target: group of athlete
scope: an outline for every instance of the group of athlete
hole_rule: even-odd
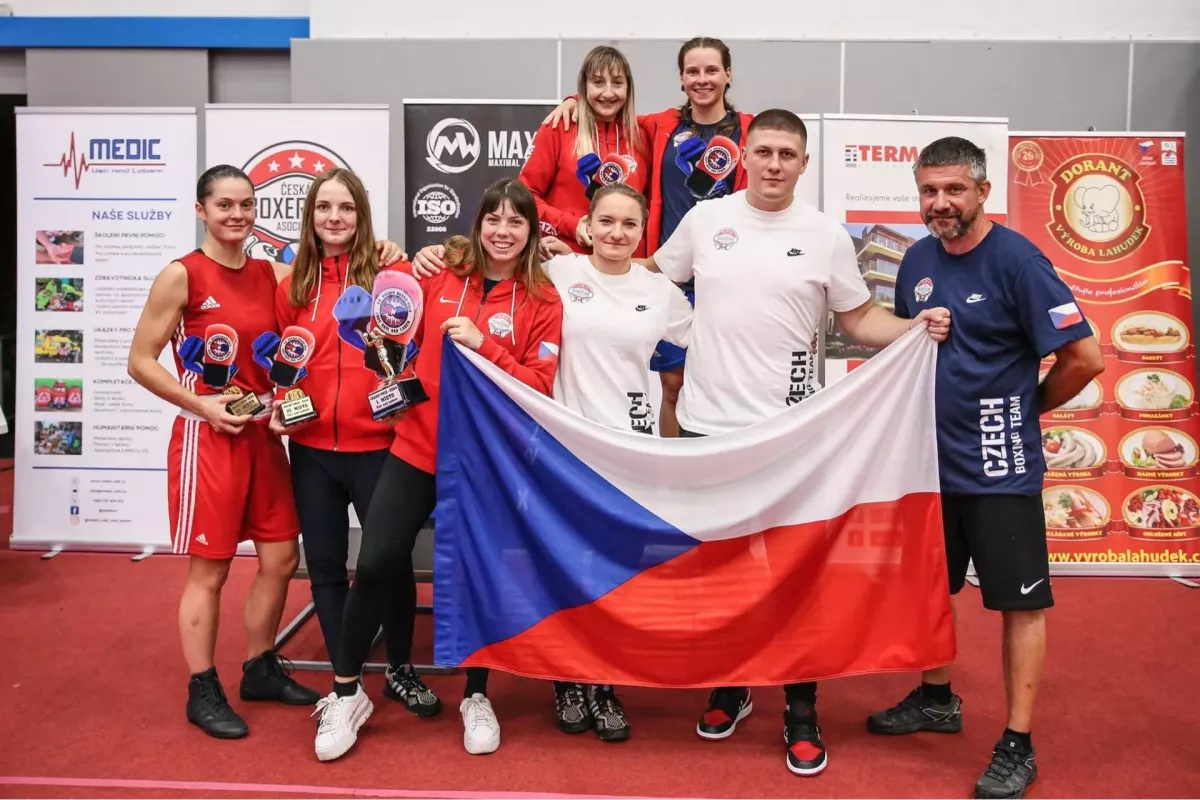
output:
[[[1029,731],[1045,645],[1044,610],[1052,605],[1040,495],[1043,468],[1037,448],[1026,453],[1022,472],[981,459],[981,408],[993,398],[1018,398],[1025,414],[1011,433],[1037,442],[1038,414],[1069,400],[1103,368],[1099,348],[1085,319],[1048,313],[1074,301],[1044,256],[1022,236],[989,220],[983,210],[990,188],[983,151],[961,138],[940,139],[921,151],[915,174],[929,236],[909,249],[899,271],[894,314],[875,304],[860,274],[852,241],[839,222],[793,197],[808,160],[805,124],[788,110],[741,114],[730,103],[731,51],[717,39],[696,38],[681,47],[677,65],[687,99],[681,107],[642,117],[635,114],[633,72],[618,49],[597,46],[578,71],[578,90],[543,123],[522,173],[487,188],[470,231],[408,257],[372,235],[369,199],[358,176],[342,168],[320,175],[308,193],[295,260],[288,265],[247,258],[243,248],[255,218],[254,188],[244,173],[227,165],[212,167],[198,180],[197,213],[207,230],[202,247],[166,267],[153,286],[130,350],[129,373],[150,391],[179,407],[168,455],[173,551],[192,556],[179,611],[180,634],[190,673],[187,718],[213,737],[239,738],[249,729],[230,704],[213,665],[221,590],[239,542],[253,541],[259,565],[245,608],[248,644],[239,697],[317,707],[317,759],[335,760],[352,748],[375,707],[360,681],[365,661],[381,626],[388,660],[383,693],[420,718],[439,714],[442,702],[413,669],[411,655],[416,598],[411,551],[435,503],[440,353],[448,338],[589,419],[636,435],[716,436],[776,416],[820,388],[810,378],[797,392],[792,366],[798,356],[815,363],[816,333],[830,314],[857,343],[883,348],[920,325],[939,344],[936,410],[950,594],[959,593],[972,558],[986,608],[1003,611],[1008,724],[975,788],[979,797],[1020,797],[1037,772]],[[332,307],[349,286],[370,289],[379,270],[403,270],[420,279],[425,298],[415,370],[431,400],[377,422],[366,399],[380,378],[339,334]],[[324,697],[296,682],[273,648],[288,588],[298,563],[301,531],[316,613],[334,669],[332,688]],[[302,386],[319,412],[317,419],[285,429],[275,387],[250,343],[291,324],[309,328],[316,341]],[[868,718],[869,731],[884,734],[962,730],[962,705],[945,666],[928,672],[903,702]],[[556,724],[565,732],[593,731],[605,742],[628,739],[631,727],[613,686],[554,682]],[[816,683],[786,685],[786,764],[795,775],[817,775],[829,762],[816,713]],[[491,754],[500,744],[500,725],[488,696],[488,670],[468,668],[460,708],[466,752]],[[233,327],[239,344],[229,385],[210,385],[179,351],[216,322]],[[704,740],[728,738],[753,708],[748,687],[714,689],[695,729]],[[363,523],[361,548],[352,585],[347,569],[350,505]],[[579,177],[589,155],[622,166],[615,181]],[[709,151],[714,140],[734,143],[736,167],[720,176],[692,174],[728,163]],[[651,369],[663,375],[663,406],[656,415],[648,401]],[[256,394],[260,411],[235,416],[228,404]],[[178,377],[157,361],[172,341]],[[1039,385],[1039,361],[1052,352],[1056,363]]]

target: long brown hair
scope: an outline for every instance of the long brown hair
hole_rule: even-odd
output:
[[[677,64],[681,77],[684,71],[685,57],[691,51],[697,49],[714,49],[720,54],[723,68],[727,71],[731,69],[731,53],[727,45],[721,40],[716,38],[700,36],[687,41],[680,48],[677,58]],[[715,134],[722,136],[731,137],[741,124],[733,105],[727,97],[731,83],[727,83],[723,92],[722,101],[727,115],[719,124]],[[699,126],[694,122],[690,100],[686,99],[680,108],[681,122],[689,127],[694,136],[700,136]]]
[[[345,168],[335,168],[319,176],[310,186],[302,216],[302,223],[297,252],[292,264],[292,281],[289,292],[289,302],[297,308],[309,304],[319,281],[324,247],[315,232],[315,205],[319,190],[326,182],[335,181],[347,188],[355,205],[356,219],[356,231],[347,253],[347,285],[354,284],[371,291],[378,268],[378,258],[368,195],[361,181],[353,171]]]
[[[596,127],[596,121],[590,105],[587,101],[587,89],[589,80],[595,75],[607,73],[614,77],[624,77],[627,85],[626,99],[617,121],[623,134],[627,137],[629,154],[636,153],[640,140],[640,127],[637,123],[634,80],[631,68],[627,59],[618,49],[610,46],[597,46],[590,51],[583,61],[577,77],[578,117],[575,151],[577,157],[593,151],[595,144],[593,137]]]
[[[476,272],[482,272],[487,256],[482,244],[482,225],[486,216],[500,210],[504,202],[509,202],[516,213],[525,219],[529,228],[529,238],[519,257],[514,278],[524,285],[528,294],[539,299],[545,299],[552,284],[543,268],[539,250],[540,239],[539,220],[535,201],[527,187],[516,179],[506,178],[495,182],[486,189],[480,203],[470,237],[454,236],[446,241],[444,262],[449,269],[460,277],[468,278]]]

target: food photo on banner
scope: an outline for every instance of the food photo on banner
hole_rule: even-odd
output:
[[[468,232],[485,188],[501,178],[516,178],[531,153],[534,137],[544,119],[557,105],[559,101],[405,99],[404,104],[404,165],[406,208],[404,242],[406,251],[412,253],[429,244],[441,244],[450,236]]]
[[[1199,424],[1196,396],[1196,369],[1186,221],[1183,133],[1111,134],[1012,133],[1010,141],[1010,224],[1040,247],[1074,294],[1078,308],[1059,309],[1064,318],[1081,313],[1095,331],[1105,357],[1105,372],[1065,405],[1042,417],[1042,446],[1047,468],[1043,500],[1052,562],[1073,572],[1096,574],[1200,574],[1200,483],[1197,479]],[[1043,375],[1053,366],[1053,355],[1042,364]]]

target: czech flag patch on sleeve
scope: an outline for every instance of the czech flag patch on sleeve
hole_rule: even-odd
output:
[[[556,358],[559,354],[559,347],[557,344],[550,342],[542,341],[539,347],[539,351],[538,355],[540,359],[551,359]]]
[[[1057,330],[1062,330],[1083,321],[1083,316],[1076,303],[1070,302],[1050,309],[1049,313],[1052,323]]]

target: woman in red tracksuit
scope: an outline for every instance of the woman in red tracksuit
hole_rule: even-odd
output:
[[[394,437],[394,420],[374,421],[365,398],[379,383],[374,371],[365,367],[363,352],[339,338],[333,307],[349,285],[356,285],[370,291],[379,268],[368,195],[360,179],[349,169],[339,168],[324,173],[313,182],[305,205],[296,259],[275,293],[275,313],[283,341],[289,340],[288,327],[304,328],[312,335],[313,346],[306,366],[308,373],[296,386],[310,397],[319,416],[315,420],[284,428],[278,403],[290,387],[279,387],[271,427],[278,434],[287,436],[296,509],[301,523],[303,548],[316,613],[331,660],[340,644],[345,601],[348,594],[349,508],[352,504],[360,521],[366,517],[371,498]],[[441,710],[440,702],[416,674],[410,662],[413,617],[404,610],[416,604],[416,585],[410,570],[405,605],[386,607],[383,621],[389,665],[385,672],[384,694],[420,717],[433,716]]]
[[[560,130],[553,125],[543,124],[535,136],[530,156],[517,178],[530,189],[536,199],[543,234],[557,237],[578,253],[591,253],[591,242],[583,218],[587,215],[590,202],[589,183],[595,188],[608,183],[624,182],[639,192],[644,192],[650,176],[646,137],[640,129],[636,114],[633,76],[628,62],[620,51],[610,46],[597,46],[585,57],[577,77],[577,92],[588,101],[578,108],[578,125],[573,129]],[[642,245],[634,255],[647,255]],[[592,169],[583,166],[590,160]]]
[[[637,117],[651,153],[652,178],[648,184],[649,214],[646,225],[645,253],[635,253],[635,257],[651,256],[673,233],[685,214],[698,202],[745,189],[747,180],[743,163],[739,158],[731,181],[728,176],[701,198],[687,188],[685,170],[678,165],[680,144],[693,137],[700,137],[706,144],[715,136],[725,136],[741,147],[753,115],[735,110],[727,96],[732,84],[731,51],[721,40],[708,37],[696,37],[684,43],[678,53],[677,64],[686,100],[681,107]],[[682,384],[686,350],[664,340],[657,347],[649,368],[660,373],[663,392],[663,403],[659,421],[661,436],[678,436],[678,424],[674,410]],[[562,137],[570,135],[570,121],[583,118],[575,97],[568,97],[543,123],[555,132],[559,121],[563,121]],[[691,281],[681,287],[694,306],[694,288]]]
[[[412,545],[436,505],[436,453],[440,372],[444,336],[475,351],[526,384],[549,397],[556,373],[563,311],[558,295],[540,263],[537,204],[527,188],[516,180],[504,179],[486,189],[469,240],[457,236],[448,243],[448,269],[423,282],[424,314],[417,340],[420,350],[415,371],[430,399],[404,411],[365,519],[356,579],[347,600],[341,644],[336,655],[334,690],[317,704],[320,719],[315,744],[317,758],[324,761],[340,757],[356,743],[358,730],[374,710],[358,679],[387,605],[412,576]],[[466,688],[460,708],[464,724],[464,745],[470,753],[491,753],[499,746],[499,726],[486,695],[487,669],[468,668]],[[412,265],[404,261],[397,267],[410,271]]]

